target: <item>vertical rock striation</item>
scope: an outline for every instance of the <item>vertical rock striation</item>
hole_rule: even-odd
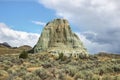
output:
[[[64,53],[65,55],[76,54],[76,55],[80,54],[84,55],[88,55],[88,53],[84,47],[82,42],[80,40],[78,36],[74,33],[73,33],[67,20],[63,19],[55,19],[52,21],[47,23],[43,30],[39,39],[37,43],[34,47],[33,49],[34,53],[42,52],[43,51],[47,51],[47,52],[55,54],[60,53]]]

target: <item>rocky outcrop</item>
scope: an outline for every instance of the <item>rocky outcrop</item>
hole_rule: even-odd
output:
[[[88,55],[87,50],[86,52],[86,48],[84,48],[83,44],[80,40],[78,36],[74,33],[72,32],[69,24],[67,20],[63,19],[55,19],[52,21],[47,23],[43,30],[39,39],[36,45],[34,46],[33,51],[34,53],[38,53],[43,51],[47,51],[47,52],[55,54],[59,53],[63,53],[67,55],[71,55],[71,54],[75,55],[73,54],[80,55],[78,54]]]

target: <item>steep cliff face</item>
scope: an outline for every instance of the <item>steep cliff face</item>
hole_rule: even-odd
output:
[[[83,54],[87,55],[88,54],[82,43],[79,38],[76,34],[72,32],[69,24],[67,20],[63,19],[55,19],[52,21],[47,23],[43,30],[41,35],[37,43],[34,47],[33,49],[34,53],[37,53],[42,51],[46,51],[50,53],[56,54],[57,53],[65,53],[66,55],[73,54]]]

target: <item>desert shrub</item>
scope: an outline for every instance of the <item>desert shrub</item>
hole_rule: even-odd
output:
[[[81,71],[77,73],[76,73],[74,77],[75,80],[80,80],[78,79],[83,80],[99,80],[99,76],[96,75],[96,76],[91,72],[93,71]]]
[[[39,69],[35,71],[36,76],[38,76],[43,80],[47,79],[49,76],[50,78],[50,76],[45,69]]]
[[[20,77],[16,76],[12,79],[8,79],[11,80],[24,80]]]
[[[101,66],[100,66],[95,69],[98,69],[99,73],[97,73],[101,76],[104,74],[117,72],[120,72],[120,68],[119,64],[115,65],[116,64],[106,63],[108,62],[104,63],[101,63]]]
[[[10,74],[15,74],[17,72],[13,69],[10,68],[6,71]]]
[[[73,77],[78,71],[78,69],[76,67],[68,65],[69,66],[66,66],[65,70],[67,74],[68,74]]]
[[[76,66],[77,65],[78,67],[81,62],[79,59],[79,61],[75,61],[71,59],[71,62],[70,60],[69,65],[73,65]]]
[[[114,78],[109,75],[104,75],[102,78],[102,80],[114,80]]]
[[[64,54],[63,53],[59,53],[59,59],[63,58]]]
[[[24,59],[28,58],[28,54],[24,49],[19,56],[19,58],[23,58]]]
[[[112,65],[102,64],[102,65],[99,69],[98,67],[99,71],[99,75],[102,76],[104,74],[113,72],[111,73],[115,72],[114,71],[112,67]]]
[[[120,66],[118,65],[117,65],[113,66],[114,73],[115,72],[120,72]]]
[[[41,65],[45,68],[47,68],[52,67],[52,63],[49,62],[45,62]]]
[[[17,74],[18,76],[22,76],[26,75],[27,72],[25,71],[27,70],[21,69],[17,71],[19,72]]]
[[[23,80],[43,80],[34,74],[30,73],[29,73],[23,76]]]
[[[9,79],[10,80],[16,79],[15,78],[15,76],[18,76],[18,72],[16,70],[10,68],[9,70],[8,68],[7,72],[10,74]]]
[[[116,76],[115,75],[114,80],[120,80],[120,76]]]
[[[100,80],[100,76],[97,75],[93,75],[91,80]]]
[[[59,53],[59,55],[58,59],[62,59],[64,55],[63,53]]]
[[[52,61],[50,62],[52,66],[58,66],[60,64],[56,61]]]
[[[115,61],[117,62],[116,63],[120,64],[120,59]]]
[[[99,58],[97,56],[93,55],[89,55],[89,57],[87,57],[91,60],[97,60]]]
[[[82,68],[79,70],[83,70],[84,68],[84,70],[93,68],[92,64],[91,64],[86,63],[82,64],[80,68]]]
[[[7,80],[9,76],[8,72],[4,71],[5,70],[0,70],[0,80]]]
[[[8,70],[9,75],[10,73],[9,80],[17,80],[16,77],[20,77],[20,78],[24,77],[27,73],[26,69],[23,67],[24,68],[20,67],[22,68],[17,67],[17,69],[11,68]]]
[[[10,62],[12,61],[6,60],[4,60],[3,63],[9,66],[13,66],[14,65]]]
[[[79,72],[75,74],[74,78],[75,80],[84,79],[84,75],[80,72]]]
[[[38,60],[47,61],[49,59],[49,55],[51,54],[45,53],[37,53],[39,54],[34,54],[34,57],[38,59]]]
[[[94,74],[93,75],[92,71],[84,71],[81,73],[85,76],[84,79],[87,80],[92,80],[92,78]]]
[[[99,74],[101,76],[105,73],[103,69],[100,69]]]
[[[3,63],[2,65],[4,70],[8,70],[10,66],[6,64]]]
[[[84,55],[80,54],[79,53],[79,57],[80,59],[84,59],[86,57]]]
[[[63,54],[65,53],[59,53],[58,61],[59,60],[64,61],[68,58]]]
[[[78,55],[80,59],[88,59],[90,57],[88,55],[84,54],[80,54]]]
[[[64,73],[59,73],[59,78],[58,76],[59,80],[66,80],[66,77]]]

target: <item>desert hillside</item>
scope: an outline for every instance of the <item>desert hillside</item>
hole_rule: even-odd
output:
[[[0,43],[0,55],[7,54],[17,54],[23,51],[24,50],[29,50],[33,48],[27,45],[25,45],[18,47],[12,47],[7,43]]]
[[[19,58],[19,54],[13,55],[10,54],[0,55],[0,80],[120,80],[120,55],[112,54],[100,53],[96,55],[90,55],[90,56],[86,58],[86,57],[79,56],[79,58],[73,57],[66,57],[65,55],[59,54],[59,56],[55,56],[51,54],[47,53],[39,53],[37,54],[29,54],[27,58],[25,59]]]

